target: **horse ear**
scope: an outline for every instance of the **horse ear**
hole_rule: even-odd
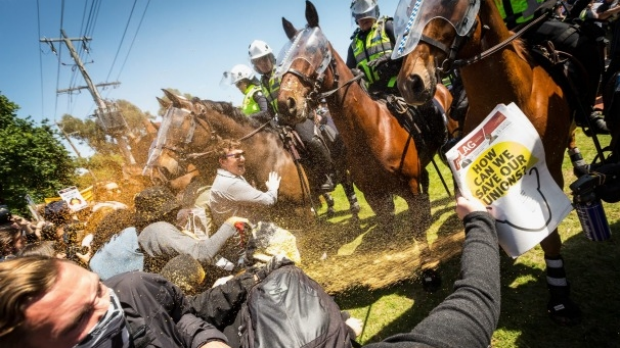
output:
[[[305,14],[308,24],[309,28],[314,28],[319,26],[319,19],[318,14],[315,7],[311,2],[307,0],[306,3],[306,9]]]
[[[285,32],[287,36],[291,41],[297,32],[297,30],[292,23],[283,17],[282,18],[282,24]]]
[[[165,89],[162,89],[162,90],[167,98],[171,101],[173,106],[176,107],[182,107],[182,104],[179,98],[174,94]]]
[[[158,97],[156,97],[159,103],[162,108],[166,108],[167,109],[171,104],[171,102],[165,100]]]

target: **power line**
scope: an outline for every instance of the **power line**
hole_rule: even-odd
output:
[[[106,81],[108,80],[114,67],[116,61],[121,49],[126,34],[133,15],[134,10],[137,2],[137,0],[134,0],[134,2],[128,19],[120,42],[118,48],[106,79]]]
[[[116,80],[118,81],[126,63],[133,46],[136,38],[140,29],[148,8],[149,4],[150,4],[150,0],[148,0],[141,18],[135,33],[134,38],[133,38],[126,56],[124,61],[118,74]]]
[[[41,105],[42,111],[41,109],[42,114],[41,115],[43,120],[45,118],[45,114],[44,109],[45,111],[44,94],[44,84],[43,73],[42,56],[42,52],[40,48],[39,51],[39,58],[40,68],[41,90]],[[39,37],[41,37],[41,30],[40,11],[40,7],[39,0],[37,0],[37,22]]]
[[[60,79],[59,77],[60,73],[60,68],[62,57],[62,48],[61,48],[58,53],[57,77],[56,91],[57,90],[59,89],[59,85]],[[61,11],[60,30],[59,30],[61,35],[62,35],[62,31],[64,20],[64,16],[65,0],[62,0],[61,5]],[[58,95],[56,95],[54,113],[54,123],[56,123],[56,116],[58,108]]]

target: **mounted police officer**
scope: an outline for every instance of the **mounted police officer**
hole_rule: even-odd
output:
[[[260,81],[256,78],[252,69],[246,65],[242,64],[237,64],[230,71],[224,72],[224,76],[222,82],[236,86],[244,96],[240,109],[244,113],[248,116],[267,109],[268,102],[261,89]]]
[[[570,97],[578,98],[583,108],[583,112],[577,107],[576,118],[578,125],[588,125],[586,118],[590,118],[591,126],[596,133],[608,133],[607,127],[601,116],[591,112],[598,92],[599,82],[604,70],[604,31],[591,21],[574,21],[578,16],[571,18],[572,10],[567,21],[561,21],[555,16],[545,14],[552,9],[556,2],[549,0],[496,0],[497,7],[508,28],[517,31],[521,26],[530,22],[539,15],[547,15],[548,18],[524,33],[523,37],[530,48],[530,52],[536,52],[536,46],[544,46],[547,41],[551,42],[556,50],[568,53],[577,60],[569,60],[570,79],[574,79],[573,85],[577,87],[576,94]],[[556,73],[552,69],[551,73],[554,78]]]
[[[384,94],[400,95],[396,85],[396,80],[402,64],[402,59],[394,61],[390,59],[395,42],[395,38],[392,17],[380,16],[379,7],[376,0],[353,0],[351,7],[352,16],[358,26],[351,38],[352,42],[348,50],[346,65],[352,70],[357,69],[365,75],[366,87],[370,94],[381,98]]]
[[[280,81],[274,77],[274,73],[276,66],[276,59],[270,46],[262,40],[254,40],[249,47],[249,56],[256,72],[262,75],[260,80],[263,92],[268,102],[269,106],[257,113],[250,116],[262,122],[268,122],[277,117],[277,100]],[[316,135],[314,122],[308,118],[307,120],[294,126],[295,130],[301,139],[304,145],[309,152],[311,165],[309,169],[316,171],[316,177],[325,178],[320,184],[321,191],[330,192],[334,190],[335,172],[335,168],[328,149],[320,138]]]

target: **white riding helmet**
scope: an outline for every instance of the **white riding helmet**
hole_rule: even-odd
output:
[[[271,48],[266,42],[259,40],[255,40],[250,44],[248,52],[250,59],[253,60],[264,56],[272,53],[273,52]]]
[[[233,67],[229,72],[230,76],[230,81],[232,85],[236,85],[236,84],[244,79],[252,80],[254,78],[254,74],[253,69],[243,64],[238,64]]]
[[[371,18],[378,19],[380,14],[378,5],[376,0],[353,0],[351,4],[351,8],[352,16],[356,21],[367,18]]]

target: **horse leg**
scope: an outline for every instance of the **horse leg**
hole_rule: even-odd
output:
[[[430,227],[432,218],[430,199],[428,192],[429,181],[428,180],[428,172],[424,170],[420,179],[423,193],[413,193],[405,198],[409,207],[409,210],[414,228],[414,240],[418,248],[421,268],[421,277],[424,290],[429,292],[433,292],[439,289],[441,285],[441,279],[437,270],[439,265],[439,261],[434,256],[431,248],[428,242],[426,233]],[[418,188],[418,181],[413,179],[410,182],[410,187]]]
[[[563,259],[561,255],[561,250],[562,242],[557,229],[556,229],[540,243],[543,250],[546,267],[546,276],[549,293],[549,298],[547,309],[551,319],[555,322],[561,325],[575,325],[581,322],[581,312],[579,308],[570,298],[570,287],[566,275]],[[588,166],[581,155],[576,145],[574,131],[569,138],[568,148],[570,157],[574,167],[575,175],[579,176],[588,172]],[[554,166],[551,163],[549,169],[552,175],[559,186],[563,187],[564,180],[562,175],[561,164]]]
[[[367,202],[375,214],[377,219],[377,223],[380,228],[386,231],[392,231],[395,218],[395,206],[393,198],[391,194],[384,192],[373,192],[371,193],[365,192],[365,198]]]
[[[567,146],[568,150],[568,153],[572,163],[575,176],[579,177],[589,172],[589,166],[583,158],[581,153],[579,149],[576,144],[575,134],[573,130]]]
[[[578,306],[570,299],[570,286],[567,279],[563,259],[560,253],[562,243],[557,228],[540,243],[543,250],[546,267],[546,276],[549,293],[549,299],[547,309],[551,319],[558,324],[567,326],[581,323],[581,312]]]
[[[330,218],[334,216],[335,214],[335,207],[334,209],[335,202],[333,198],[330,193],[323,193],[322,195],[327,205],[327,216]]]
[[[346,196],[350,205],[350,211],[352,215],[355,220],[358,216],[359,211],[360,213],[361,208],[357,200],[356,194],[354,189],[354,185],[349,172],[345,170],[344,176],[344,180],[342,180],[341,184],[344,190]]]

